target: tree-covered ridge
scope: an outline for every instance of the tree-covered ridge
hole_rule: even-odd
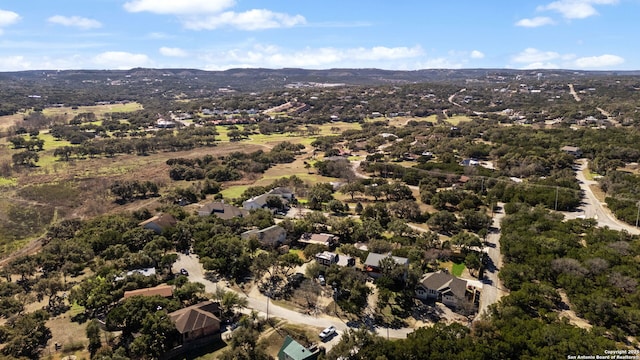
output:
[[[532,311],[541,312],[558,310],[560,306],[558,294],[555,289],[561,288],[565,290],[578,315],[585,318],[592,324],[605,328],[613,339],[624,341],[626,335],[637,336],[640,330],[640,298],[637,286],[640,275],[640,267],[635,259],[640,253],[638,238],[625,233],[595,227],[591,220],[574,220],[563,222],[561,217],[539,207],[531,209],[525,207],[509,206],[505,210],[514,213],[503,221],[503,235],[501,239],[501,248],[505,256],[506,264],[500,273],[506,287],[512,290],[527,291],[532,287],[538,287],[537,294],[546,294],[547,301],[530,304]]]
[[[627,234],[605,229],[596,228],[592,222],[583,220],[563,221],[561,216],[540,207],[530,207],[516,203],[505,206],[509,215],[503,219],[501,245],[506,263],[500,271],[500,277],[512,292],[491,308],[488,318],[474,321],[470,329],[459,324],[446,325],[441,323],[417,330],[404,340],[388,341],[362,330],[348,331],[340,343],[329,352],[327,358],[370,359],[545,359],[565,358],[570,355],[605,355],[607,351],[629,346],[627,335],[636,336],[638,331],[638,299],[637,280],[640,276],[636,258],[638,254],[638,239]],[[578,315],[585,318],[594,326],[588,330],[573,325],[560,314],[569,306],[574,307]],[[564,303],[558,289],[565,289],[571,304]]]

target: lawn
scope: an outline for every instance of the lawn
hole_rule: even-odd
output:
[[[469,117],[460,115],[455,115],[453,116],[448,118],[446,121],[452,125],[455,126],[459,125],[462,122],[466,122],[471,120]]]
[[[452,267],[451,271],[454,276],[459,277],[461,276],[465,269],[465,267],[464,263],[454,263],[452,266]]]
[[[337,122],[330,122],[332,123],[323,124],[318,126],[320,130],[320,136],[338,135],[347,130],[361,130],[362,128],[361,124],[357,123]]]
[[[232,199],[239,198],[250,185],[235,185],[237,186],[232,186],[223,190],[220,192],[225,199]]]

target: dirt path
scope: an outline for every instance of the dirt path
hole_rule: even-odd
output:
[[[576,92],[573,84],[568,84],[569,90],[570,88],[570,93],[574,98],[576,102],[580,102],[581,100],[581,99]]]
[[[611,114],[605,110],[599,107],[596,107],[596,108],[602,115],[606,117],[608,121],[612,123],[612,124],[617,127],[622,125],[621,124],[611,116]]]
[[[464,88],[455,93],[450,96],[449,95],[448,102],[455,106],[459,107],[463,107],[461,105],[453,101],[456,95],[457,95],[466,91],[466,88]],[[446,117],[446,114],[445,115]]]
[[[28,255],[32,255],[38,252],[42,247],[44,243],[44,238],[38,238],[30,242],[25,246],[6,257],[0,260],[0,268],[5,266],[18,257]]]
[[[571,324],[580,328],[590,330],[593,326],[589,322],[582,318],[578,317],[574,310],[572,310],[572,306],[566,293],[563,289],[557,289],[558,292],[561,298],[562,302],[566,305],[564,310],[561,310],[559,315],[562,317],[567,318]]]

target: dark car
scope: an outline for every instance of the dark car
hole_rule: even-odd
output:
[[[183,268],[182,267],[179,271],[180,274],[186,276],[190,275],[189,274],[187,270]]]
[[[291,286],[296,287],[300,285],[304,279],[304,274],[300,273],[296,273],[290,276],[289,277],[289,284],[291,284]]]

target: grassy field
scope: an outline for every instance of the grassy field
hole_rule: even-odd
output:
[[[462,122],[466,122],[471,120],[470,118],[466,116],[456,115],[455,116],[449,117],[446,121],[451,124],[451,125],[456,126]]]
[[[52,107],[43,109],[43,114],[48,116],[57,115],[65,115],[72,117],[81,113],[93,112],[98,117],[107,113],[120,112],[132,112],[142,110],[143,106],[136,102],[128,102],[130,103],[122,104],[96,105],[92,106],[80,106],[75,109],[68,107]]]
[[[26,114],[24,113],[17,113],[19,114],[10,115],[0,116],[0,131],[3,131],[9,128],[22,120]]]
[[[17,185],[17,179],[15,178],[10,178],[0,177],[0,187],[11,187]]]

